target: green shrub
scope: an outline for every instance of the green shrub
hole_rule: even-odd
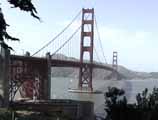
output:
[[[105,110],[107,114],[106,119],[107,120],[157,120],[158,118],[158,88],[153,88],[153,91],[150,93],[148,93],[148,89],[146,88],[142,93],[138,93],[136,96],[136,103],[132,104],[128,104],[127,100],[124,94],[125,94],[124,90],[113,87],[111,89],[109,86],[108,90],[109,91],[105,93]]]
[[[0,120],[11,120],[11,112],[5,109],[0,109]]]

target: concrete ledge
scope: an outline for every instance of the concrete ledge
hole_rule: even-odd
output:
[[[74,120],[93,120],[94,116],[94,103],[89,101],[81,101],[69,100],[53,99],[54,100],[49,100],[31,101],[15,101],[10,103],[10,108],[15,111],[28,111],[43,112],[47,112],[56,113],[68,116]]]

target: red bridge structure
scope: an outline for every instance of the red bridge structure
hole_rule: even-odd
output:
[[[52,43],[70,26],[79,15],[80,13],[76,16],[70,24],[54,38],[35,53],[31,56],[30,53],[25,53],[27,54],[23,56],[17,55],[10,55],[9,74],[9,83],[10,87],[9,88],[10,98],[11,102],[14,98],[17,91],[19,90],[22,97],[28,97],[32,99],[40,99],[49,100],[50,98],[51,76],[51,67],[68,67],[79,68],[79,76],[78,89],[82,91],[82,89],[87,88],[88,91],[93,92],[93,88],[92,84],[93,80],[92,78],[93,70],[94,68],[98,68],[108,70],[116,74],[117,70],[118,69],[115,69],[111,66],[107,64],[99,64],[98,62],[94,62],[94,57],[93,55],[96,51],[94,43],[94,22],[96,25],[96,19],[94,13],[94,9],[82,9],[82,21],[81,26],[78,27],[75,32],[71,35],[67,41],[66,41],[55,50],[52,54],[48,52],[47,53],[45,57],[34,56],[36,55],[51,44]],[[67,45],[67,43],[71,43],[71,40],[74,36],[80,29],[81,28],[80,54],[80,59],[79,61],[59,59],[55,59],[53,58],[57,53],[59,51]],[[101,41],[100,43],[104,58],[105,57],[103,51]],[[85,58],[86,53],[88,56],[88,60],[87,58],[85,62]],[[71,48],[71,45],[68,47]],[[97,29],[97,24],[96,26]],[[100,41],[100,36],[99,39]]]

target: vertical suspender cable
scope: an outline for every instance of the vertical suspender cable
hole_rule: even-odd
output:
[[[65,46],[74,36],[79,30],[81,27],[80,25],[76,30],[69,38],[69,39],[62,44],[51,56],[53,56]]]

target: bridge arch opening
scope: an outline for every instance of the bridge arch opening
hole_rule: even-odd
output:
[[[90,57],[90,53],[86,51],[86,52],[83,53],[83,57],[85,61],[85,62],[89,62]]]
[[[91,13],[90,15],[88,11],[86,11],[83,16],[84,20],[92,20],[93,15]],[[86,10],[85,8],[84,10]]]
[[[84,41],[83,45],[86,46],[88,46],[89,47],[91,43],[91,38],[87,36],[88,37],[84,37]]]
[[[92,31],[92,27],[91,24],[84,24],[84,32],[88,32]]]

